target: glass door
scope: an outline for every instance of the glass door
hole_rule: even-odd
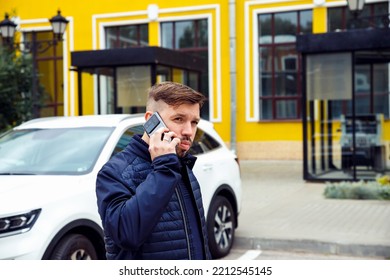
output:
[[[342,147],[341,143],[342,129],[340,119],[337,117],[341,109],[340,106],[350,106],[352,103],[352,53],[333,53],[331,54],[315,54],[306,56],[306,107],[304,111],[305,120],[303,125],[304,129],[304,137],[305,179],[312,179],[325,180],[337,178],[338,179],[351,179],[353,175],[349,172],[344,172],[342,164]]]
[[[306,55],[306,92],[304,116],[304,178],[316,180],[372,180],[381,175],[386,174],[389,164],[387,147],[389,140],[385,132],[387,124],[384,120],[389,117],[389,58],[384,59],[383,51],[365,51],[363,52]]]

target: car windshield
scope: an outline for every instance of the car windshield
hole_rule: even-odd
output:
[[[0,175],[10,175],[14,174],[27,175],[31,174],[64,175],[77,175],[87,173],[91,171],[98,157],[113,129],[105,127],[91,127],[89,128],[70,128],[48,129],[35,129],[13,130],[6,133],[0,136]]]

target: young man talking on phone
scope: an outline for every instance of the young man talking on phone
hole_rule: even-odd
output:
[[[195,136],[200,116],[200,109],[206,99],[203,95],[187,86],[172,82],[164,82],[149,88],[145,119],[149,120],[156,111],[167,127],[160,127],[153,133],[134,136],[126,148],[108,161],[102,168],[97,177],[96,190],[99,213],[101,217],[105,235],[106,255],[108,259],[141,259],[146,260],[157,259],[161,260],[166,259],[210,259],[207,232],[204,212],[199,184],[192,171],[196,158],[187,153],[191,146]]]

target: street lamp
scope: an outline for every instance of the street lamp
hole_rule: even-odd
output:
[[[62,36],[64,33],[66,29],[66,27],[69,21],[61,15],[61,13],[59,9],[56,16],[54,16],[50,19],[49,20],[52,26],[53,32],[55,36],[56,36],[58,40],[62,40]],[[0,30],[3,38],[12,42],[15,32],[17,24],[16,24],[11,20],[9,19],[9,15],[5,13],[5,18],[4,20],[0,22]]]
[[[362,12],[365,2],[365,0],[348,0],[348,6],[351,13],[353,14],[352,25],[351,27],[353,28],[357,27],[356,26],[358,15]]]
[[[54,16],[49,20],[51,24],[53,29],[53,33],[56,35],[59,40],[61,40],[64,33],[67,25],[69,21],[64,18],[61,14],[60,10],[58,10],[56,16]]]
[[[33,104],[33,117],[39,117],[39,108],[37,100],[38,96],[38,83],[37,72],[38,68],[37,61],[37,54],[42,53],[46,51],[51,47],[56,45],[58,41],[61,41],[67,25],[69,21],[64,18],[61,14],[60,10],[58,10],[57,15],[53,16],[49,21],[51,23],[54,36],[53,40],[37,40],[35,31],[30,32],[32,36],[31,41],[19,42],[14,44],[14,36],[17,25],[13,21],[9,19],[9,15],[7,13],[4,20],[0,22],[0,27],[1,35],[8,46],[12,49],[17,50],[23,53],[31,53],[33,65],[32,70],[32,97],[34,101]],[[23,48],[19,47],[22,43]]]
[[[365,2],[365,0],[348,0],[348,5],[349,9],[351,12],[355,12],[360,13],[363,9]]]
[[[7,40],[14,37],[14,33],[17,25],[13,22],[14,21],[9,20],[9,15],[7,14],[5,14],[5,18],[4,20],[0,22],[0,30],[3,38],[4,38]]]

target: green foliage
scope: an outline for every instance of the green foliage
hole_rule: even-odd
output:
[[[335,183],[331,183],[327,182],[324,192],[324,196],[327,198],[340,199],[358,199],[369,200],[367,199],[376,200],[390,200],[390,185],[386,184],[382,184],[377,180],[375,181],[368,181],[348,182],[344,181]]]
[[[33,99],[31,90],[33,79],[33,65],[31,55],[17,55],[17,53],[9,48],[0,46],[0,131],[8,129],[32,118],[34,106],[40,107],[42,87],[38,88],[37,98]]]
[[[390,187],[382,187],[380,190],[379,196],[383,199],[386,200],[390,200]]]

